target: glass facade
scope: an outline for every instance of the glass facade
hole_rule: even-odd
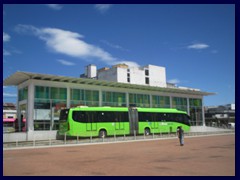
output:
[[[187,98],[177,97],[172,97],[172,108],[175,108],[179,110],[186,111],[187,113]]]
[[[35,86],[34,110],[33,118],[34,120],[34,129],[35,131],[42,130],[57,130],[58,128],[58,121],[60,113],[60,110],[67,107],[66,103],[67,101],[67,88],[49,87],[39,86]]]
[[[152,107],[155,108],[170,108],[170,97],[166,96],[161,96],[153,95],[152,98]]]
[[[71,105],[70,105],[71,107],[82,106],[99,106],[99,91],[92,90],[76,89],[71,89],[71,96],[70,94]]]
[[[113,92],[109,92],[103,91],[102,94],[102,106],[106,106],[119,107],[125,106],[126,108],[126,95],[125,93]]]
[[[28,96],[28,87],[24,87],[24,88],[18,90],[18,95],[19,101],[26,100]]]
[[[202,107],[202,99],[193,98],[175,97],[154,95],[144,94],[129,93],[129,98],[127,101],[127,93],[107,91],[102,91],[100,99],[100,94],[99,90],[74,89],[70,89],[70,107],[82,106],[105,106],[120,107],[135,106],[139,107],[168,108],[174,108],[188,112],[189,112],[192,120],[192,125],[202,125],[203,118]],[[35,86],[34,91],[34,100],[33,123],[35,131],[46,130],[58,130],[58,121],[61,109],[67,108],[67,88],[53,87],[39,86]],[[19,101],[27,99],[28,95],[28,88],[26,87],[19,90]],[[187,109],[189,104],[189,110]]]
[[[130,92],[129,97],[129,106],[145,107],[150,107],[150,95],[144,94],[131,94]]]
[[[202,122],[203,122],[202,111],[202,99],[195,99],[189,98],[190,114],[192,121],[192,125],[203,125]]]

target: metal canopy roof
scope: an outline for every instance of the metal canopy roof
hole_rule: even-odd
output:
[[[205,96],[209,95],[213,95],[216,93],[212,93],[185,89],[173,88],[156,87],[143,85],[139,85],[123,83],[114,82],[98,80],[93,79],[79,78],[70,77],[53,75],[42,74],[26,72],[22,72],[18,71],[9,77],[4,80],[3,85],[6,86],[17,86],[22,83],[26,81],[31,79],[38,80],[42,80],[59,82],[63,82],[81,84],[92,85],[103,86],[120,88],[135,89],[163,92],[176,93],[198,95]]]

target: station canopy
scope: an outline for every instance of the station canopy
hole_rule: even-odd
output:
[[[17,71],[17,72],[13,74],[4,80],[3,85],[6,86],[17,86],[22,83],[29,80],[40,80],[58,82],[72,83],[79,84],[93,85],[98,86],[102,86],[118,88],[135,89],[140,90],[153,91],[171,93],[194,95],[206,96],[210,95],[214,95],[216,93],[204,92],[199,90],[189,89],[172,88],[158,87],[151,86],[145,85],[139,85],[123,83],[107,81],[92,79],[83,78],[69,77],[56,75],[52,75],[35,73]]]

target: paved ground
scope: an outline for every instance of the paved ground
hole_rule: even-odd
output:
[[[185,138],[185,146],[179,146],[178,139],[144,141],[90,145],[83,145],[71,147],[61,147],[33,149],[11,150],[5,150],[3,153],[3,176],[11,175],[26,176],[35,176],[52,175],[61,176],[65,175],[74,176],[79,176],[83,175],[90,176],[121,176],[125,175],[132,176],[138,176],[142,175],[151,176],[206,176],[235,176],[235,135],[219,135],[216,136]]]

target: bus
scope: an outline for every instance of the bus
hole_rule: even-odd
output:
[[[190,118],[186,112],[175,109],[156,108],[122,107],[91,107],[81,106],[68,109],[62,109],[60,113],[59,122],[59,129],[57,133],[58,137],[64,136],[79,137],[92,137],[96,136],[103,138],[107,136],[120,135],[136,135],[140,134],[149,135],[153,133],[171,133],[176,132],[178,127],[181,126],[186,133],[190,130]]]

